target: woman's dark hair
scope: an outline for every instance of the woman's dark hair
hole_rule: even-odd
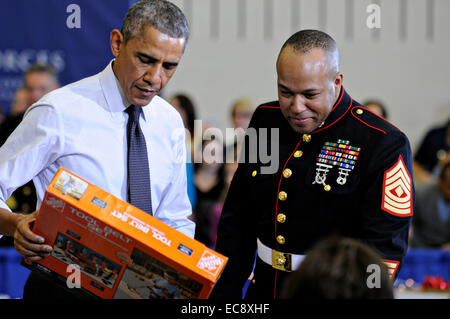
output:
[[[298,269],[286,278],[280,298],[289,299],[293,298],[308,299],[375,299],[380,298],[393,299],[393,287],[386,267],[377,253],[368,246],[353,239],[333,237],[322,241],[309,252]],[[374,273],[373,268],[379,269],[378,287],[371,287],[369,276]]]
[[[194,136],[194,122],[196,118],[196,113],[194,105],[192,101],[187,95],[182,94],[178,94],[174,96],[173,95],[173,99],[177,99],[179,103],[178,102],[179,107],[183,109],[186,113],[187,117],[187,128],[189,131],[192,137]]]

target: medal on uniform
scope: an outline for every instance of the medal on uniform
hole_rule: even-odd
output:
[[[317,169],[316,167],[316,171],[315,182],[314,180],[313,184],[321,184],[325,186],[326,184],[326,180],[327,174],[329,171],[333,166],[325,164],[320,163],[316,163]]]
[[[338,185],[345,185],[347,182],[347,178],[354,168],[361,149],[360,147],[351,146],[349,141],[338,139],[337,143],[326,142],[323,147],[317,159],[316,168],[316,176],[313,184],[320,184],[325,185],[327,175],[333,167],[337,167],[339,171],[339,175],[336,181]]]
[[[345,185],[347,180],[346,179],[349,174],[350,171],[351,173],[351,169],[339,168],[339,176],[336,181],[339,185]]]

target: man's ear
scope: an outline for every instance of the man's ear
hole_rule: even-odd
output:
[[[110,43],[112,52],[115,57],[116,57],[119,55],[123,42],[123,36],[121,32],[119,30],[115,29],[111,31],[110,38]]]
[[[335,91],[336,99],[339,95],[343,84],[343,74],[339,72],[338,72],[335,77],[334,81]]]

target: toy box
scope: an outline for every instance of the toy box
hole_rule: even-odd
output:
[[[47,244],[54,246],[50,256],[38,262],[23,262],[28,268],[38,270],[75,293],[80,293],[102,298],[126,299],[207,298],[214,286],[226,264],[228,258],[208,248],[203,244],[185,235],[128,203],[119,199],[66,170],[61,167],[48,187],[32,231],[45,238]]]

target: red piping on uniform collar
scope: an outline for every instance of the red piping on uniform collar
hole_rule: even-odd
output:
[[[337,119],[333,122],[328,125],[317,130],[312,132],[311,134],[314,134],[324,130],[328,128],[338,122],[341,118],[345,116],[347,112],[351,109],[353,103],[353,99],[350,96],[350,103],[346,111]]]
[[[339,105],[344,95],[345,90],[343,85],[342,85],[339,99],[337,101],[334,105],[330,113],[334,111],[334,110],[337,106],[338,105]]]
[[[277,109],[280,109],[280,106],[260,106],[260,108]]]

